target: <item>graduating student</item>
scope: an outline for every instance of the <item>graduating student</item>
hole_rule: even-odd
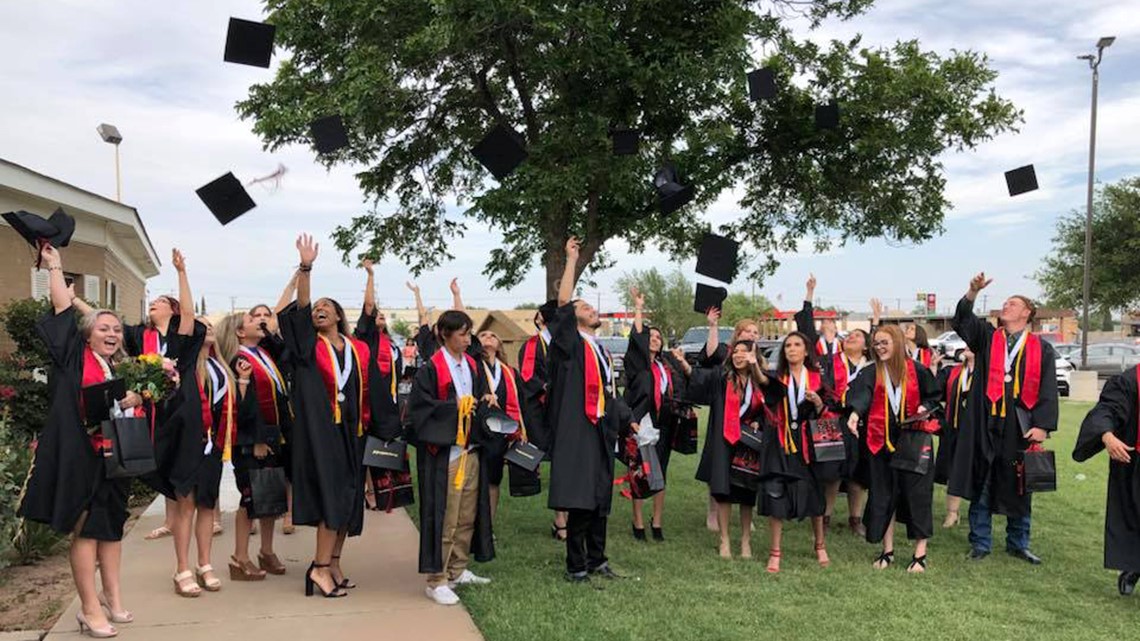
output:
[[[1140,576],[1140,461],[1137,457],[1137,450],[1140,446],[1140,369],[1133,366],[1108,381],[1101,393],[1099,401],[1083,420],[1073,453],[1074,461],[1083,462],[1105,449],[1109,457],[1109,468],[1104,545],[1104,567],[1120,571],[1117,588],[1122,596],[1132,595]]]
[[[310,294],[310,272],[320,249],[309,235],[301,235],[296,243],[300,259],[296,301],[280,313],[280,324],[287,348],[292,355],[294,380],[292,399],[296,413],[293,432],[293,517],[296,524],[317,527],[315,556],[306,574],[306,596],[312,595],[315,587],[326,597],[342,597],[355,585],[344,576],[340,560],[346,537],[359,535],[362,529],[364,504],[362,459],[364,428],[370,421],[367,365],[372,357],[366,343],[350,337],[343,308],[334,300],[323,297],[312,304]]]
[[[513,442],[520,439],[530,440],[530,423],[526,420],[523,410],[523,395],[519,373],[506,362],[501,339],[492,330],[483,330],[476,335],[481,348],[481,357],[474,356],[478,365],[479,375],[483,377],[487,395],[481,409],[494,408],[503,412],[521,427],[511,434],[501,434],[490,431],[484,422],[482,434],[483,443],[480,449],[480,465],[487,479],[491,520],[495,517],[500,496],[500,488],[503,478],[506,453]],[[479,421],[485,421],[486,411],[480,411]]]
[[[679,362],[685,359],[680,349],[671,354],[667,351],[664,337],[659,329],[646,326],[643,321],[644,298],[635,286],[630,292],[636,309],[633,328],[629,336],[629,344],[623,360],[626,382],[624,397],[634,420],[639,422],[648,414],[653,425],[661,433],[655,449],[663,476],[667,474],[674,435],[680,418],[675,411],[675,400],[680,396],[677,378],[682,372]],[[655,541],[664,541],[662,522],[665,496],[665,489],[653,494],[652,535]],[[646,540],[643,513],[644,499],[634,497],[632,501],[633,509],[633,535],[636,540]]]
[[[948,493],[972,501],[969,509],[971,560],[981,560],[990,554],[992,547],[991,521],[993,512],[1007,516],[1006,549],[1009,554],[1032,564],[1039,564],[1042,560],[1029,550],[1031,519],[1031,493],[1020,491],[1017,469],[1023,454],[1030,444],[1044,442],[1057,427],[1059,406],[1055,370],[1056,355],[1051,345],[1033,334],[1030,326],[1036,313],[1035,305],[1025,296],[1011,296],[1002,306],[999,329],[974,314],[973,307],[976,294],[992,282],[981,272],[971,280],[968,291],[957,306],[952,328],[975,354],[975,374],[969,395],[965,426],[960,428],[955,458],[948,485]]]
[[[518,358],[520,379],[523,392],[523,412],[531,439],[537,446],[549,455],[555,417],[546,412],[552,372],[548,370],[547,363],[551,334],[549,326],[554,320],[558,306],[557,299],[552,299],[540,306],[532,320],[538,332],[526,341],[520,349]],[[566,513],[556,511],[551,528],[552,538],[562,541],[566,540]]]
[[[94,310],[77,319],[76,298],[66,285],[59,251],[47,244],[39,252],[49,276],[52,310],[37,323],[37,330],[47,348],[50,359],[51,396],[43,429],[38,436],[34,462],[17,513],[19,517],[47,525],[60,535],[73,535],[70,544],[70,565],[81,606],[76,618],[81,630],[88,629],[93,636],[108,637],[118,634],[103,610],[105,606],[113,623],[130,623],[134,616],[123,607],[120,588],[121,540],[128,513],[127,502],[130,479],[108,479],[105,472],[103,436],[98,430],[87,430],[81,388],[112,380],[114,364],[122,358],[123,324],[114,311]],[[131,416],[142,406],[142,397],[130,391],[112,411]],[[102,583],[102,599],[96,585],[97,565]]]
[[[827,553],[823,516],[826,507],[821,476],[829,479],[821,470],[837,466],[813,461],[810,425],[813,420],[835,415],[835,399],[810,352],[813,343],[808,336],[797,331],[789,334],[783,341],[775,374],[763,390],[766,404],[771,408],[770,420],[764,426],[764,452],[761,460],[758,499],[759,514],[769,517],[771,543],[767,568],[768,573],[778,573],[780,568],[783,521],[811,518],[817,561],[821,567],[828,567],[831,562]]]
[[[917,323],[908,323],[904,325],[908,356],[932,371],[937,370],[940,357],[936,355],[930,345],[925,328]]]
[[[441,345],[417,372],[408,401],[412,441],[416,450],[420,521],[419,572],[428,575],[426,596],[441,605],[455,605],[460,599],[451,586],[484,584],[490,581],[468,570],[469,555],[481,562],[491,561],[494,555],[487,473],[481,468],[479,447],[484,440],[480,421],[476,420],[476,406],[479,402],[497,404],[497,397],[487,389],[487,379],[480,375],[478,361],[467,352],[471,342],[472,321],[463,310],[447,310],[437,319],[435,343]]]
[[[943,393],[945,408],[942,419],[942,428],[939,435],[939,445],[935,467],[935,484],[947,485],[957,449],[959,431],[968,413],[968,402],[974,376],[975,354],[967,348],[963,352],[963,362],[950,367],[944,367],[939,370],[937,377],[939,388]],[[960,508],[961,498],[948,493],[946,497],[946,505],[947,513],[943,523],[943,528],[951,528],[957,525],[960,519]]]
[[[600,325],[597,311],[585,301],[572,299],[577,273],[580,241],[571,237],[566,244],[566,264],[559,288],[559,308],[553,325],[548,364],[559,372],[550,390],[549,412],[558,417],[552,449],[548,504],[551,509],[568,511],[567,578],[573,582],[588,582],[591,575],[617,579],[606,558],[607,520],[612,504],[615,444],[624,425],[636,430],[628,407],[613,392],[613,369],[607,351],[596,342],[595,332]]]
[[[750,537],[753,511],[756,504],[756,490],[753,484],[733,474],[733,466],[758,468],[760,456],[741,441],[741,426],[748,426],[755,430],[761,430],[765,421],[762,387],[768,384],[753,342],[748,340],[738,340],[731,345],[729,355],[723,365],[693,368],[686,361],[679,364],[688,377],[686,393],[689,400],[709,406],[707,429],[696,478],[708,485],[710,495],[716,503],[720,538],[719,553],[722,558],[731,559],[729,524],[731,505],[739,505],[741,522],[740,553],[742,558],[751,558]],[[708,350],[711,354],[717,350],[719,309],[711,309],[707,316],[709,327]]]
[[[852,412],[848,419],[848,428],[854,433],[862,422],[866,427],[866,441],[870,480],[868,501],[864,514],[867,541],[874,543],[882,542],[882,551],[873,565],[876,569],[887,569],[894,561],[894,531],[896,521],[906,525],[908,538],[916,541],[915,551],[907,569],[911,573],[925,572],[927,541],[933,533],[932,512],[933,466],[928,466],[924,473],[895,468],[891,463],[906,439],[911,439],[920,432],[932,432],[938,427],[927,419],[939,406],[939,393],[934,376],[925,367],[906,356],[904,335],[897,326],[887,325],[876,329],[872,346],[876,364],[861,371],[850,385],[847,394],[847,405]]]

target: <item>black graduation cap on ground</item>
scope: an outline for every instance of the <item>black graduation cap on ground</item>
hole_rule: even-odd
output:
[[[730,283],[735,275],[737,264],[739,243],[729,238],[710,233],[706,233],[703,238],[699,249],[696,268],[696,272],[722,282]]]
[[[476,158],[497,180],[501,181],[510,175],[528,156],[522,138],[514,131],[500,123],[490,130],[484,137],[471,151]]]
[[[612,140],[612,152],[614,156],[635,155],[638,153],[640,145],[640,138],[641,132],[637,129],[615,129],[610,132],[610,136]]]
[[[48,220],[38,215],[25,211],[8,212],[2,215],[3,219],[34,248],[39,251],[41,241],[58,248],[67,246],[74,231],[75,225],[75,220],[61,209],[57,209]]]
[[[838,129],[840,114],[838,102],[833,100],[825,104],[815,106],[815,125],[817,129]]]
[[[749,99],[753,101],[766,100],[771,99],[776,97],[777,89],[775,79],[775,71],[770,68],[761,68],[748,73],[747,77],[749,89]]]
[[[721,309],[722,305],[728,294],[727,289],[720,287],[712,286],[701,283],[697,283],[695,292],[694,311],[701,314],[705,314],[711,308]]]
[[[224,60],[228,62],[266,68],[270,67],[270,62],[273,51],[276,25],[230,17],[224,55]]]
[[[348,146],[349,141],[342,117],[338,115],[332,115],[317,119],[310,123],[310,129],[315,148],[322,155],[331,153]]]
[[[676,167],[671,164],[666,164],[655,173],[654,180],[654,186],[658,194],[660,211],[664,216],[672,213],[692,200],[694,195],[694,189],[692,185],[681,185]]]
[[[1005,172],[1005,177],[1010,196],[1011,197],[1039,189],[1034,167],[1032,164]]]
[[[253,209],[257,206],[237,178],[231,171],[195,191],[206,206],[222,225],[227,224],[243,214]]]

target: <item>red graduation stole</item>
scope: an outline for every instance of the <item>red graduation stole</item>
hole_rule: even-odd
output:
[[[83,365],[81,386],[86,387],[108,381],[106,374],[92,350],[86,344],[83,349]],[[89,436],[92,447],[97,451],[102,451],[105,444],[101,431],[97,430]],[[83,397],[81,393],[79,397],[80,409],[81,417],[84,411],[84,402]]]
[[[520,365],[520,374],[525,382],[529,382],[535,373],[537,356],[540,347],[542,351],[544,357],[545,356],[547,348],[541,334],[537,334],[525,342],[522,362]]]
[[[931,366],[933,350],[927,346],[926,348],[918,348],[916,353],[917,359],[924,367],[930,368]]]
[[[959,381],[961,377],[965,372],[965,364],[960,364],[953,367],[950,374],[945,392],[947,411],[951,414],[952,418],[950,423],[954,428],[958,427],[960,415],[960,410],[961,400],[959,390]]]
[[[512,419],[519,423],[520,430],[507,438],[518,438],[523,441],[527,441],[524,421],[519,400],[518,388],[514,370],[507,364],[500,362],[499,366],[502,371],[502,378],[506,392],[503,411]],[[490,365],[483,363],[488,382],[491,381]]]
[[[430,361],[436,370],[437,386],[437,400],[444,401],[448,399],[448,395],[449,387],[453,385],[453,380],[449,365],[444,354],[444,349],[439,349],[431,356]],[[477,369],[474,359],[468,354],[464,353],[463,356],[467,361],[473,377]],[[456,397],[458,397],[458,390],[456,387]]]
[[[456,446],[463,448],[460,456],[458,470],[454,482],[454,487],[458,489],[462,487],[465,477],[465,463],[468,452],[466,447],[472,424],[472,419],[474,408],[474,399],[470,397],[459,397],[458,388],[454,386],[453,379],[448,362],[445,355],[445,349],[441,348],[434,353],[429,361],[435,370],[437,381],[437,400],[442,401],[448,400],[449,389],[454,388],[457,410]],[[467,361],[472,377],[473,387],[475,382],[474,378],[477,367],[474,358],[465,352],[463,356]],[[429,444],[428,450],[433,456],[437,453],[438,447]]]
[[[817,339],[816,348],[817,355],[823,356],[828,354],[828,345],[824,337],[821,336]],[[835,348],[834,356],[841,352],[841,344],[837,336],[837,338],[834,344]]]
[[[1015,358],[1013,377],[1013,399],[1019,399],[1026,409],[1032,410],[1038,402],[1040,393],[1042,348],[1040,338],[1036,335],[1029,333],[1022,348]],[[1005,374],[1004,364],[1007,351],[1007,337],[1004,329],[998,329],[992,336],[988,370],[986,394],[991,403],[991,414],[1006,417]],[[1021,371],[1024,371],[1024,380],[1022,381]],[[1023,331],[1029,332],[1029,327]]]
[[[230,460],[232,456],[232,445],[237,423],[237,415],[235,399],[236,395],[236,387],[231,377],[227,376],[222,382],[227,388],[219,429],[214,430],[215,422],[213,411],[213,401],[206,389],[205,380],[199,380],[198,385],[201,407],[201,413],[204,431],[207,439],[214,438],[214,446],[222,449],[223,461]],[[206,376],[209,376],[209,365],[206,364]]]
[[[781,428],[778,432],[778,437],[785,454],[794,454],[798,451],[802,452],[805,462],[808,462],[808,452],[806,446],[806,429],[801,429],[801,442],[799,450],[797,450],[792,431],[790,417],[790,403],[785,392],[782,402],[779,406],[776,415]],[[821,376],[820,372],[808,369],[807,389],[817,391],[822,387]],[[782,381],[786,389],[790,388],[791,380],[789,375],[785,375]]]
[[[256,394],[261,416],[267,425],[280,426],[281,424],[277,399],[278,393],[273,374],[282,377],[271,356],[259,347],[248,348],[257,351],[274,371],[272,373],[260,359],[239,351],[238,357],[245,360],[252,366],[252,381]]]
[[[896,449],[890,439],[888,425],[888,415],[889,401],[885,381],[886,373],[882,372],[877,378],[867,421],[867,445],[872,454],[878,454],[886,444],[888,451],[892,452]],[[901,413],[897,417],[900,422],[908,416],[918,413],[920,397],[915,362],[911,359],[906,359],[907,369],[903,392]]]
[[[844,353],[841,351],[833,357],[833,364],[832,368],[833,374],[833,384],[836,393],[844,404],[846,403],[846,397],[847,391],[850,381],[850,374],[847,365],[847,359]]]
[[[396,377],[393,375],[394,363],[391,346],[391,341],[389,335],[385,332],[379,332],[379,339],[376,360],[381,376],[390,376],[390,393],[393,400],[397,399]]]
[[[672,369],[663,361],[658,362],[652,362],[650,365],[650,372],[652,376],[654,396],[654,405],[657,412],[659,413],[661,409],[663,393],[672,398],[673,388],[671,383],[672,377]],[[658,363],[664,369],[666,377],[665,388],[663,391],[661,381],[657,367]]]
[[[730,445],[734,445],[740,440],[741,426],[741,418],[740,409],[741,403],[740,394],[730,376],[726,381],[723,426],[722,430],[724,438]],[[746,413],[753,413],[759,408],[762,394],[760,390],[754,389],[750,402],[749,408]]]
[[[602,355],[595,350],[591,341],[584,338],[580,340],[583,345],[585,398],[584,407],[585,414],[590,423],[596,425],[598,421],[605,413],[605,397],[602,380],[601,361]]]
[[[332,411],[334,424],[341,423],[341,408],[337,396],[339,392],[336,370],[337,360],[332,343],[322,335],[318,335],[320,342],[315,348],[315,363],[324,383]],[[368,377],[366,369],[360,364],[368,361],[370,357],[368,346],[361,341],[341,335],[346,347],[351,344],[355,366],[359,381],[358,390],[358,415],[357,436],[362,436],[364,432],[364,425],[370,421],[370,407],[364,400],[367,396]]]
[[[142,354],[160,354],[161,342],[162,337],[157,330],[151,327],[144,327],[143,332],[143,337]]]

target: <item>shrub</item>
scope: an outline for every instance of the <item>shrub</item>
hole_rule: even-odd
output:
[[[46,347],[37,335],[36,324],[41,316],[48,312],[50,305],[46,299],[29,299],[13,300],[0,311],[0,318],[5,330],[17,346],[16,352],[10,355],[0,355],[0,411],[8,410],[11,431],[26,441],[32,440],[41,429],[48,410],[48,389],[45,379],[49,361]]]

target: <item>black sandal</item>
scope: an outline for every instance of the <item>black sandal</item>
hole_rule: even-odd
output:
[[[342,577],[341,581],[338,584],[338,588],[345,589],[353,589],[357,587],[357,584],[356,584],[346,577]],[[331,559],[338,560],[342,557],[338,555],[330,557]]]
[[[888,568],[893,564],[894,556],[893,550],[891,551],[885,551],[880,554],[873,563],[873,567],[876,569],[883,570]],[[875,567],[882,563],[882,567]]]
[[[325,591],[322,586],[313,579],[313,571],[318,568],[327,568],[330,564],[317,564],[314,560],[309,567],[306,573],[305,582],[305,597],[313,596],[314,592],[314,588],[321,593],[324,598],[337,598],[347,596],[347,592],[345,592],[338,586],[329,592]]]
[[[651,526],[651,531],[653,540],[660,542],[664,541],[663,528],[659,526]]]
[[[634,539],[640,541],[646,541],[646,534],[645,527],[639,528],[631,524],[631,527]]]
[[[927,557],[928,556],[924,555],[920,557],[912,556],[912,561],[908,564],[907,571],[911,573],[916,566],[922,567],[922,573],[927,569],[927,565],[926,561]]]
[[[566,526],[562,526],[560,527],[553,523],[552,522],[551,529],[551,534],[553,539],[559,541],[565,541],[568,537],[568,531]]]

